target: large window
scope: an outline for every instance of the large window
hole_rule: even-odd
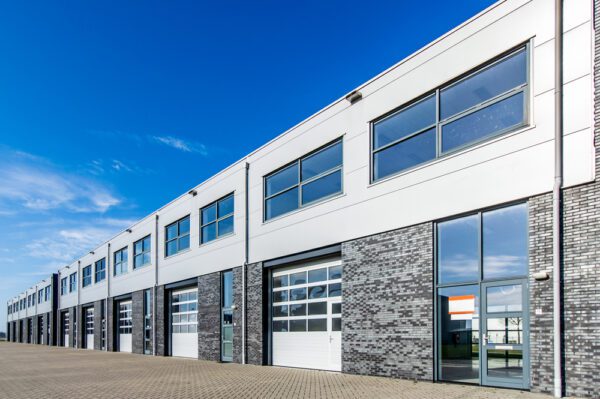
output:
[[[433,93],[375,122],[372,131],[372,180],[376,181],[431,160],[458,149],[521,127],[527,123],[528,72],[528,50],[525,46],[487,65],[449,85],[439,88]]]
[[[119,250],[114,253],[114,275],[116,276],[121,275],[127,273],[128,267],[128,248],[126,247]]]
[[[171,256],[189,248],[190,242],[190,218],[189,215],[167,226],[166,227],[165,256]]]
[[[264,178],[264,219],[268,220],[315,202],[334,196],[342,192],[342,173],[343,159],[342,140],[341,139],[301,158]]]
[[[226,235],[233,233],[234,229],[234,195],[231,194],[201,209],[201,243],[205,243]]]
[[[103,258],[95,262],[95,283],[97,283],[105,279],[106,275],[106,263],[105,258]]]
[[[51,291],[50,286],[46,286],[44,290],[45,290],[45,301],[49,301],[51,298]]]
[[[89,265],[82,269],[82,287],[84,288],[92,284],[92,267],[93,266]]]
[[[77,291],[77,272],[73,272],[69,277],[69,292],[73,292]]]
[[[133,268],[136,269],[146,265],[150,264],[151,260],[151,236],[149,235],[142,239],[135,242],[134,245],[134,257]]]
[[[171,309],[172,325],[172,333],[197,333],[198,296],[197,289],[190,289],[192,290],[181,291],[172,293]]]
[[[40,289],[38,292],[37,299],[38,297],[38,304],[41,304],[43,300],[43,289]]]

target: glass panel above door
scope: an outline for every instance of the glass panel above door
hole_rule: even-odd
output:
[[[522,301],[523,301],[522,288],[522,284],[510,284],[512,285],[507,285],[487,287],[486,293],[487,313],[512,312],[520,312],[523,310]]]
[[[445,284],[450,283],[479,281],[479,219],[478,214],[457,219],[438,224],[438,283]]]

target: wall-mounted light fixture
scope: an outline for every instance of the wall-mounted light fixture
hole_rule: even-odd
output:
[[[347,95],[345,98],[348,101],[352,104],[356,103],[357,102],[362,99],[362,94],[360,91],[356,90]]]
[[[549,272],[545,271],[541,271],[539,272],[533,273],[532,276],[536,281],[544,281],[549,279],[550,277]]]
[[[195,196],[197,195],[197,191],[193,189],[189,191],[188,194],[193,195],[191,196]]]
[[[126,229],[126,232],[131,233],[132,233],[132,229]]]
[[[94,251],[90,251],[89,254],[93,255],[96,253]]]

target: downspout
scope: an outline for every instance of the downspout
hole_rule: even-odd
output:
[[[153,344],[152,346],[153,350],[153,354],[155,357],[157,353],[156,346],[157,335],[156,324],[157,300],[158,272],[158,262],[159,258],[158,241],[159,215],[157,213],[155,216],[155,235],[154,233],[155,241],[155,261],[154,265],[155,269],[155,274],[152,301],[153,308],[152,315],[152,336]]]
[[[105,302],[104,310],[105,316],[104,314],[105,332],[105,351],[109,352],[109,329],[108,310],[110,295],[110,281],[111,277],[110,268],[110,251],[111,245],[109,242],[107,245],[107,253],[105,271],[106,269],[107,289],[107,296]],[[111,325],[111,329],[115,327]],[[114,308],[113,311],[114,314]],[[112,332],[111,335],[112,338]]]
[[[552,224],[553,236],[553,328],[554,332],[553,341],[554,371],[554,396],[558,398],[562,397],[563,378],[562,373],[562,344],[561,317],[562,313],[561,304],[561,262],[562,258],[561,249],[562,224],[561,201],[561,193],[563,181],[563,111],[562,89],[563,83],[562,72],[563,45],[562,41],[563,27],[563,0],[555,0],[555,113],[555,155],[553,197],[553,220]]]
[[[249,169],[250,165],[247,161],[245,164],[245,260],[242,269],[242,364],[246,364],[246,270],[249,260]]]
[[[78,260],[76,285],[77,289],[77,305],[74,313],[76,322],[75,333],[74,337],[76,341],[76,344],[74,344],[74,348],[81,348],[82,342],[79,338],[82,337],[82,329],[81,331],[82,323],[81,317],[80,309],[81,311],[80,305],[81,301],[80,298],[81,288],[80,281],[82,281],[81,268],[81,260]]]

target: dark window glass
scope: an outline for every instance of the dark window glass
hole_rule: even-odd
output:
[[[322,286],[317,286],[309,287],[309,299],[312,299],[323,298],[327,297],[327,286],[325,285],[320,285]]]
[[[478,234],[479,230],[479,217],[476,215],[466,217],[445,222],[438,224],[438,282],[444,284],[449,283],[475,281],[479,279],[479,268],[478,264],[479,254]]]
[[[273,287],[276,288],[284,287],[288,286],[288,276],[286,275],[281,276],[273,277]]]
[[[334,284],[329,284],[329,297],[336,297],[341,296],[341,285],[340,283],[336,283]]]
[[[516,276],[526,276],[528,267],[528,225],[527,206],[523,204],[483,213],[483,275],[485,279],[504,278]]]
[[[219,200],[208,206],[201,209],[201,243],[206,243],[220,237],[234,232],[234,221],[233,215],[234,207],[234,198],[232,194],[220,200]]]
[[[306,276],[307,275],[305,271],[297,273],[295,273],[290,275],[290,284],[291,286],[301,284],[306,284],[307,281]]]
[[[277,291],[273,292],[273,302],[284,302],[288,301],[288,291],[286,290],[282,290],[284,291]]]
[[[498,134],[518,125],[524,123],[524,92],[519,93],[500,101],[494,103],[488,106],[442,126],[442,152],[446,152],[470,143]]]
[[[106,265],[105,258],[95,262],[95,282],[97,283],[105,279],[106,275]]]
[[[288,315],[288,307],[287,305],[283,305],[281,306],[273,306],[273,317],[287,317]]]
[[[332,195],[342,191],[342,187],[341,170],[337,170],[337,171],[319,178],[302,186],[302,205],[307,204]]]
[[[223,308],[230,308],[233,304],[233,272],[229,271],[223,273]]]
[[[231,216],[218,221],[218,236],[223,236],[233,232],[233,224],[234,220],[233,216]]]
[[[231,195],[223,199],[218,202],[218,217],[220,218],[229,214],[233,213],[234,209],[234,199],[233,195]]]
[[[313,303],[308,303],[308,314],[311,315],[316,315],[327,314],[327,302],[311,302]]]
[[[304,181],[341,165],[342,163],[342,146],[341,142],[339,142],[318,152],[306,158],[302,159],[301,163],[302,179]]]
[[[342,266],[334,266],[329,268],[329,278],[330,280],[337,279],[341,279],[342,277]]]
[[[302,316],[306,315],[306,304],[293,304],[289,306],[290,316]]]
[[[308,283],[311,283],[323,281],[327,280],[327,268],[324,268],[320,269],[312,270],[308,271]]]
[[[295,163],[266,178],[266,195],[270,196],[295,185],[299,183],[298,167],[298,163]]]
[[[84,267],[82,271],[82,287],[86,287],[92,284],[92,266],[90,265],[85,267]]]
[[[332,314],[341,314],[342,304],[340,303],[333,303],[332,306]]]
[[[327,331],[327,319],[308,319],[308,331]]]
[[[433,95],[410,106],[378,122],[374,126],[374,149],[377,149],[412,134],[424,129],[436,123],[436,96]]]
[[[294,289],[290,289],[290,299],[291,301],[302,300],[306,299],[306,288],[298,288]]]
[[[517,53],[512,55],[501,61],[441,91],[440,107],[441,119],[445,119],[467,109],[504,93],[527,82],[527,66],[526,51],[522,50]]]
[[[148,236],[134,243],[134,266],[133,264],[134,269],[141,267],[150,263],[150,259],[151,241],[150,236]]]
[[[291,332],[302,332],[306,331],[306,319],[303,319],[299,320],[290,320],[289,323],[289,328]]]
[[[201,212],[202,225],[203,224],[209,223],[216,220],[216,204],[213,204],[202,209]]]
[[[287,332],[288,330],[288,321],[286,320],[276,320],[274,321],[273,322],[273,332]]]
[[[435,158],[436,154],[436,129],[433,128],[378,152],[374,153],[374,178],[377,180],[428,161]]]
[[[216,223],[212,223],[202,227],[202,241],[203,243],[211,241],[217,238]]]
[[[297,187],[290,190],[271,198],[266,201],[266,218],[267,220],[289,212],[298,208],[298,187]]]

